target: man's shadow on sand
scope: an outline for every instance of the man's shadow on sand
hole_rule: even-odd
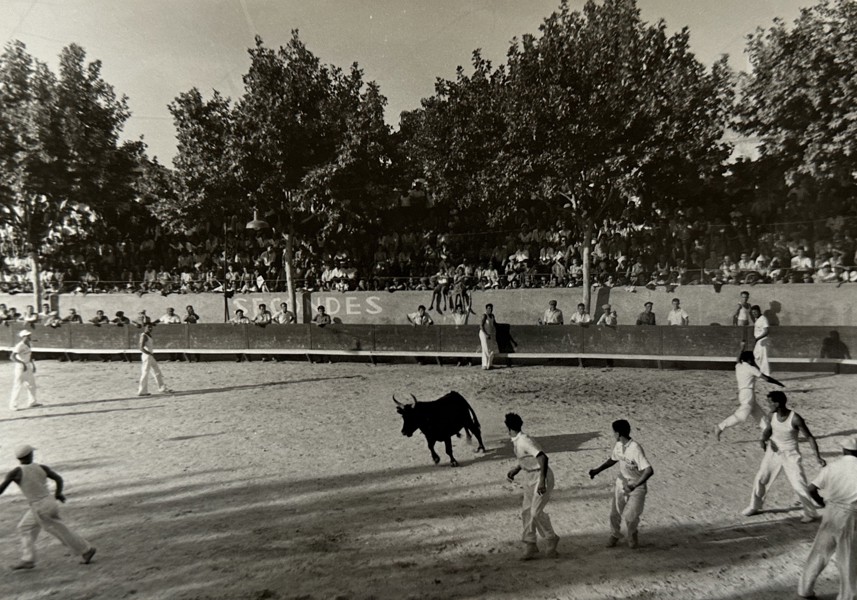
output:
[[[600,437],[602,433],[596,432],[587,432],[583,433],[562,434],[547,436],[538,436],[534,439],[548,455],[566,452],[573,452],[580,451],[580,446],[593,439]],[[513,448],[510,439],[507,438],[501,441],[502,446],[488,449],[485,453],[484,458],[488,460],[503,460],[514,458]]]

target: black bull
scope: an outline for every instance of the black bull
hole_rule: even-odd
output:
[[[412,395],[414,404],[403,404],[392,397],[397,406],[397,411],[404,419],[402,434],[410,437],[419,429],[426,437],[433,461],[437,464],[441,459],[434,449],[434,444],[439,441],[444,441],[446,454],[450,457],[451,467],[459,466],[453,455],[451,439],[453,435],[460,437],[460,431],[464,428],[469,443],[472,432],[479,444],[476,451],[485,451],[481,436],[481,428],[475,412],[464,397],[457,392],[452,391],[437,400],[428,402],[420,402]]]

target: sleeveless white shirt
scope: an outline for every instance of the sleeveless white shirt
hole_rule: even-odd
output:
[[[795,414],[792,410],[784,422],[780,422],[776,414],[771,415],[772,439],[776,444],[779,451],[796,451],[798,447],[797,436],[797,432],[793,426],[792,422]]]
[[[39,464],[32,463],[19,465],[21,472],[21,479],[19,486],[22,492],[31,504],[47,498],[51,496],[47,486],[47,477],[43,468]]]

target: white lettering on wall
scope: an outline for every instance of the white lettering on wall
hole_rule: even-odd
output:
[[[366,299],[366,303],[367,307],[365,311],[368,314],[378,314],[382,312],[382,308],[376,303],[381,299],[375,296],[371,296]]]
[[[359,300],[355,297],[346,297],[346,315],[357,315],[361,314],[360,305]]]

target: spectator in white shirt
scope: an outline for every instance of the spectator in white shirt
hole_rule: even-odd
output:
[[[175,314],[174,308],[168,307],[166,313],[155,321],[155,324],[181,324],[181,318]]]
[[[680,306],[680,300],[677,298],[673,298],[672,303],[672,308],[668,315],[667,321],[670,326],[684,326],[689,325],[689,315]]]
[[[572,314],[570,321],[571,323],[579,325],[586,325],[591,323],[592,319],[589,313],[585,311],[585,306],[582,302],[577,305],[577,311]]]

